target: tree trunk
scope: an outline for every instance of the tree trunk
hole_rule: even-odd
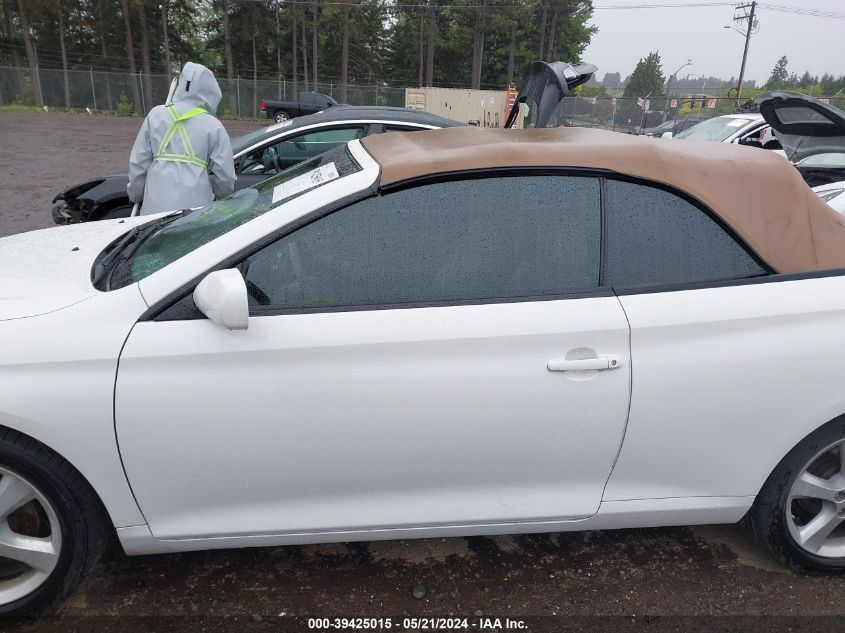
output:
[[[303,13],[301,24],[302,28],[301,33],[301,41],[303,64],[303,85],[305,92],[309,91],[308,55],[307,46],[306,19]]]
[[[253,76],[253,118],[257,118],[258,114],[257,108],[258,108],[257,72],[257,59],[256,40],[255,7],[255,3],[251,3],[252,32],[252,54]]]
[[[515,48],[516,32],[517,28],[515,24],[511,30],[511,34],[509,46],[507,74],[507,84],[509,85],[513,83],[514,77],[514,68]]]
[[[557,34],[558,10],[555,9],[551,23],[549,36],[547,46],[548,50],[544,59],[547,61],[553,61],[552,56],[554,51]]]
[[[298,89],[298,52],[297,31],[298,31],[296,14],[292,11],[292,26],[291,30],[292,36],[292,64],[293,86],[293,100],[298,100],[299,96]]]
[[[131,27],[131,17],[127,0],[121,0],[121,10],[123,14],[125,31],[125,41],[130,82],[134,108],[135,112],[142,112],[141,100],[134,54],[134,44]]]
[[[481,0],[476,19],[473,52],[473,62],[471,82],[472,88],[476,89],[480,89],[481,75],[485,37],[487,0]]]
[[[316,4],[312,9],[312,71],[313,77],[312,84],[315,90],[318,82],[318,48],[319,12],[319,8]]]
[[[104,67],[108,68],[108,63],[105,30],[105,24],[102,4],[102,0],[98,0],[98,8],[100,27],[100,35],[101,49]],[[106,90],[108,110],[113,110],[113,101],[111,89],[111,79],[107,74],[106,79]]]
[[[168,28],[168,0],[163,0],[161,5],[162,15],[163,42],[165,57],[165,65],[166,69],[165,71],[168,76],[172,73],[171,56],[169,45]]]
[[[544,59],[545,49],[545,37],[547,22],[548,7],[546,2],[543,3],[541,14],[541,22],[539,35],[538,58],[542,60]]]
[[[426,86],[433,86],[434,57],[436,40],[437,16],[437,0],[430,0],[429,9],[429,20],[427,44],[426,79]]]
[[[420,7],[419,14],[420,18],[419,39],[419,53],[418,76],[418,87],[423,87],[424,83],[425,57],[425,19],[424,11]]]
[[[350,20],[350,6],[345,6],[343,16],[343,34],[342,45],[341,68],[341,75],[340,79],[341,83],[340,101],[345,104],[348,99],[348,72],[349,50]]]
[[[58,31],[63,73],[64,95],[65,108],[70,110],[70,92],[68,67],[64,28],[64,13],[62,0],[56,0],[56,7],[58,23]]]
[[[229,106],[230,114],[237,117],[239,105],[236,100],[236,90],[234,84],[235,79],[234,75],[229,18],[229,4],[228,0],[222,0],[224,40],[224,53],[226,62],[228,86]]]
[[[143,78],[143,105],[146,113],[152,108],[155,101],[155,97],[152,86],[149,42],[146,15],[145,2],[142,0],[138,5],[138,14],[140,23],[141,31],[142,65],[144,75]]]
[[[41,91],[38,72],[38,63],[30,32],[30,28],[27,10],[24,0],[18,0],[22,34],[23,35],[27,59],[29,66],[35,104],[40,107],[44,105],[43,98]]]
[[[280,18],[279,14],[280,10],[280,4],[279,0],[276,0],[275,5],[276,30],[275,35],[277,58],[277,100],[283,100],[282,91],[282,83],[281,44],[279,34],[280,36]]]
[[[12,13],[12,0],[4,0],[4,14],[7,37],[11,40],[15,39],[13,30]],[[12,63],[15,69],[17,88],[16,92],[20,98],[22,91],[22,80],[19,57],[16,48],[11,48]]]

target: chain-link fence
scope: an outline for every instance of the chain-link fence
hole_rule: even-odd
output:
[[[66,83],[64,71],[57,69],[37,69],[32,73],[28,67],[0,67],[0,106],[12,104],[37,105],[36,93],[41,92],[43,105],[58,108],[71,108],[113,112],[124,115],[141,114],[165,101],[172,77],[159,74],[152,75],[97,71],[68,70]],[[566,97],[557,108],[551,124],[558,125],[599,127],[631,132],[644,128],[655,127],[666,121],[683,119],[700,120],[734,112],[736,104],[735,97],[711,97],[700,94],[667,98]],[[231,81],[218,77],[223,95],[218,111],[219,116],[246,118],[261,116],[260,103],[265,99],[296,100],[298,93],[307,90],[322,93],[349,104],[370,105],[405,106],[405,88],[381,85],[366,85],[353,82],[348,83],[345,100],[339,82],[304,82],[301,77],[295,85],[291,76],[280,76],[273,79],[238,77]],[[845,110],[845,95],[819,98]]]
[[[37,69],[32,73],[28,67],[0,67],[0,105],[16,104],[33,106],[39,104],[36,95],[40,92],[44,106],[59,108],[90,109],[94,111],[108,111],[126,115],[145,113],[155,105],[163,103],[168,93],[171,77],[159,74],[148,75],[98,71],[68,70],[66,83],[64,71],[57,69]],[[295,85],[291,76],[280,76],[274,79],[257,79],[238,77],[231,81],[218,77],[223,96],[218,111],[220,115],[246,118],[260,116],[260,102],[264,99],[296,100],[297,93],[307,90],[323,93],[340,101],[342,96],[341,84],[336,81],[304,83],[301,76]],[[405,88],[362,84],[349,82],[344,102],[357,105],[384,105],[401,107],[405,105]]]
[[[734,113],[736,109],[736,97],[714,97],[697,95],[652,99],[601,97],[566,97],[556,109],[551,125],[598,127],[630,132],[634,132],[643,128],[654,128],[667,121],[699,121],[717,116]],[[845,110],[845,95],[832,97],[815,97]]]

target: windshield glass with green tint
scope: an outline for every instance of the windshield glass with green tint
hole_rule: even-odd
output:
[[[722,142],[743,127],[752,122],[750,119],[739,117],[721,116],[706,120],[682,132],[675,136],[676,139],[686,139],[715,141]]]
[[[253,187],[241,190],[228,197],[196,210],[188,211],[152,234],[128,257],[119,257],[110,277],[109,289],[116,289],[137,282],[205,244],[287,202],[332,180],[357,172],[360,168],[344,145],[299,164]]]

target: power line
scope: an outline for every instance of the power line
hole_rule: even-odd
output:
[[[830,19],[845,19],[845,12],[827,10],[823,9],[816,9],[805,7],[796,7],[764,3],[760,3],[758,7],[776,12],[814,17],[820,17]]]

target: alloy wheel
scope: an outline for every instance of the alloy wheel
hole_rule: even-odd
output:
[[[790,489],[786,507],[786,518],[789,532],[796,544],[806,551],[817,556],[829,558],[845,557],[845,438],[828,446],[813,457],[799,473]]]
[[[40,490],[20,475],[0,465],[0,605],[8,604],[26,596],[43,584],[58,564],[62,543],[60,524],[55,510]]]

